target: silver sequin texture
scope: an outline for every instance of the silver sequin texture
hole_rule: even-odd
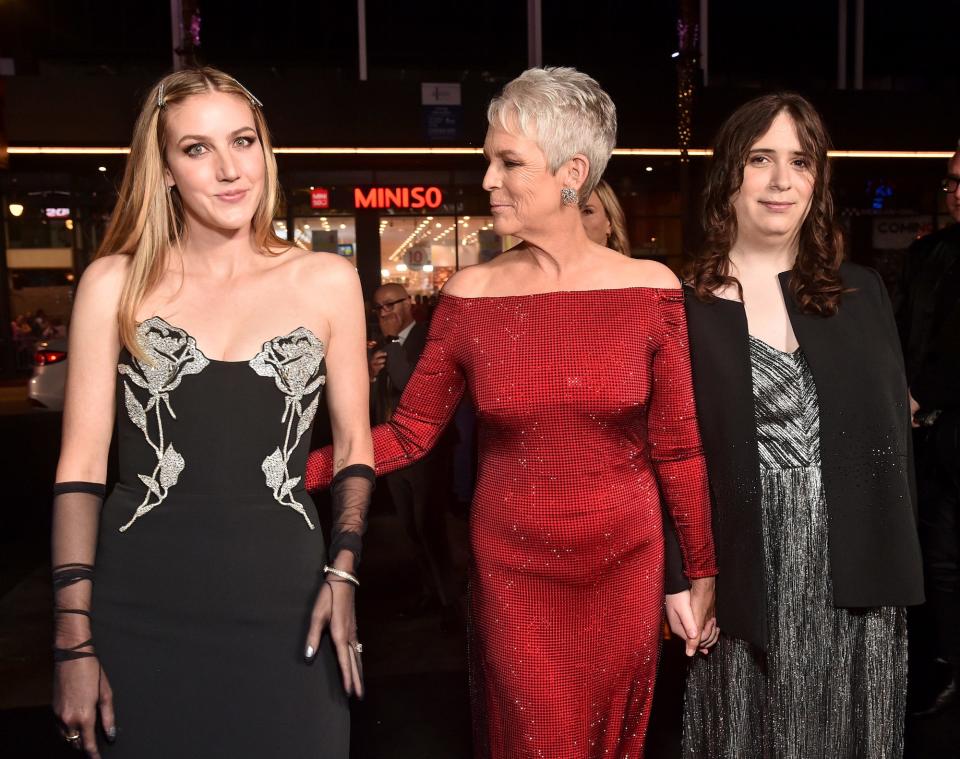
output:
[[[284,410],[280,421],[285,432],[283,443],[264,459],[262,467],[266,483],[277,502],[294,510],[303,517],[310,529],[315,529],[303,506],[292,494],[293,489],[301,482],[302,476],[290,477],[289,460],[304,435],[309,429],[317,410],[321,388],[325,383],[325,376],[321,371],[325,350],[323,343],[308,329],[301,327],[289,334],[264,343],[262,350],[249,362],[249,366],[260,376],[273,378],[277,387],[285,396]],[[304,407],[304,398],[314,393],[313,399]]]
[[[185,376],[199,374],[210,362],[197,347],[195,339],[157,316],[139,323],[136,334],[137,342],[146,356],[146,362],[132,356],[130,364],[118,364],[118,372],[128,378],[123,381],[125,405],[129,417],[135,426],[141,430],[145,439],[156,455],[157,463],[151,474],[138,474],[145,487],[144,497],[131,519],[119,529],[123,533],[139,518],[164,501],[185,467],[185,460],[169,439],[165,439],[163,421],[164,409],[171,418],[176,419],[169,395],[178,387]],[[145,407],[135,396],[127,380],[150,393],[150,397]],[[155,432],[150,431],[150,418],[155,419]]]
[[[827,514],[820,469],[819,428],[816,388],[803,352],[785,354],[755,338],[749,339],[761,470],[764,560],[770,638],[766,655],[741,640],[723,637],[711,655],[697,657],[690,671],[685,705],[683,757],[689,759],[898,759],[903,752],[907,643],[904,609],[889,607],[862,610],[834,608],[828,553]]]

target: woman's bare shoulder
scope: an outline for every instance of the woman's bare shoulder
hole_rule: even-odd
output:
[[[124,254],[112,254],[98,257],[85,268],[82,280],[90,282],[102,282],[118,280],[124,280],[130,268],[131,262],[131,256]]]
[[[300,285],[321,287],[325,293],[330,288],[338,288],[349,282],[358,281],[358,272],[352,263],[345,257],[332,253],[305,251],[301,249],[292,249],[283,255],[290,257],[286,264],[289,268],[290,273]]]
[[[442,290],[443,294],[466,298],[482,296],[490,277],[485,263],[463,268],[452,275],[443,286]]]
[[[450,277],[441,291],[445,294],[466,298],[496,295],[496,285],[519,275],[527,257],[518,246],[500,254],[490,261],[463,268]]]
[[[622,276],[621,287],[645,287],[669,289],[680,287],[680,281],[674,272],[662,263],[651,260],[622,258],[620,275]]]
[[[289,302],[301,309],[307,319],[316,319],[318,325],[325,321],[330,325],[341,324],[346,320],[351,322],[359,317],[362,321],[363,307],[363,295],[358,271],[348,259],[333,253],[312,252],[293,262]]]
[[[81,293],[88,298],[94,297],[98,300],[118,301],[126,283],[131,264],[131,256],[123,254],[101,256],[89,264],[84,271],[78,287],[78,297]]]
[[[131,265],[131,257],[123,254],[117,254],[99,257],[89,264],[81,277],[74,300],[71,316],[71,340],[75,332],[87,330],[100,331],[107,328],[115,329],[122,294],[127,281]]]

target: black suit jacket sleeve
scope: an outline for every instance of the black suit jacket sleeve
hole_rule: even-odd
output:
[[[875,279],[880,303],[880,312],[886,328],[886,337],[891,344],[894,352],[899,358],[899,365],[901,373],[906,377],[906,369],[900,339],[901,335],[895,311],[886,286],[879,273],[875,270],[869,269]],[[913,435],[907,435],[907,457],[911,463],[907,468],[907,472],[911,501],[915,522],[918,517],[918,501],[915,468],[912,464],[913,460]]]
[[[885,336],[899,358],[900,366],[905,375],[900,337],[892,303],[886,286],[878,272],[872,269],[866,269],[872,276],[876,289],[876,295],[880,303],[879,308],[885,331]]]

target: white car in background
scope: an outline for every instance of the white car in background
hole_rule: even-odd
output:
[[[67,338],[51,338],[37,343],[34,351],[32,376],[28,384],[28,397],[31,404],[47,409],[61,411],[64,404],[67,363]]]

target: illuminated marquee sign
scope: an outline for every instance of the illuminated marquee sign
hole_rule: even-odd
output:
[[[389,187],[354,188],[354,206],[358,209],[364,208],[381,209],[395,208],[402,209],[437,209],[443,204],[443,194],[439,187],[418,187]]]
[[[68,218],[70,215],[70,209],[61,207],[48,207],[43,209],[45,217],[53,219],[56,218]]]

